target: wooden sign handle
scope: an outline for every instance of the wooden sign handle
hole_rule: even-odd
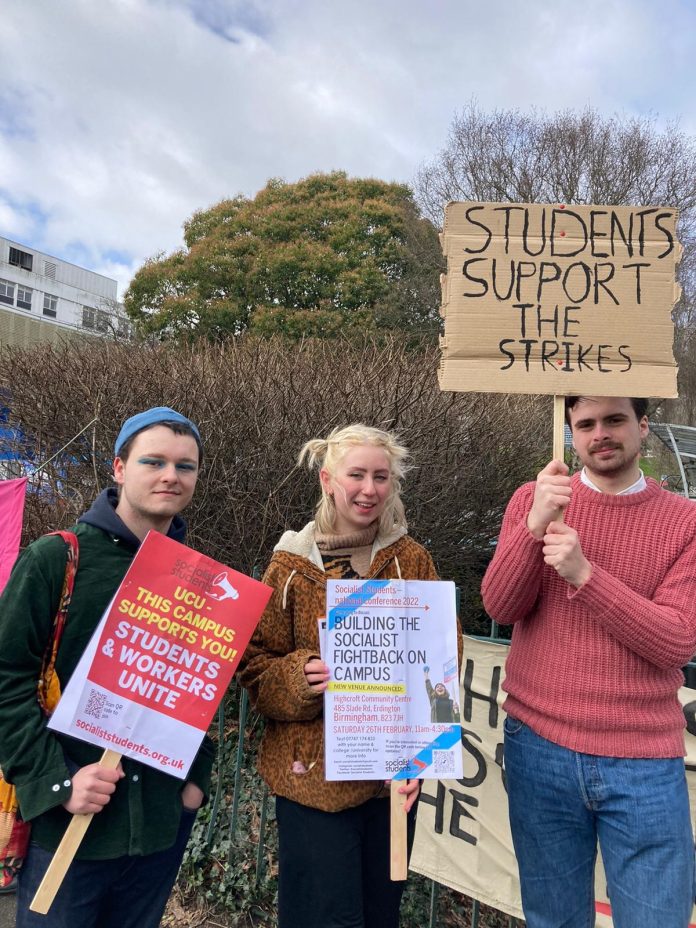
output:
[[[564,461],[565,441],[565,395],[554,395],[554,402],[553,442],[553,459],[556,460]]]
[[[89,814],[75,814],[72,819],[58,847],[30,905],[30,910],[43,915],[47,914],[91,822],[94,813]],[[122,754],[106,749],[98,764],[108,769],[115,769],[121,761]]]
[[[391,780],[390,789],[390,880],[395,881],[402,881],[407,879],[407,815],[404,808],[408,796],[398,792],[399,787],[403,781],[397,780]]]
[[[554,395],[553,445],[553,459],[563,462],[565,454],[565,395]],[[564,521],[564,510],[559,510],[556,517],[557,521]]]

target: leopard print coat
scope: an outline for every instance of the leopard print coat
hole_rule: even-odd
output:
[[[356,806],[382,792],[383,781],[328,782],[324,775],[324,743],[323,696],[310,691],[302,669],[309,659],[319,656],[318,619],[326,615],[326,578],[320,553],[314,541],[314,525],[312,521],[300,533],[286,532],[276,548],[263,580],[275,590],[241,663],[240,681],[248,690],[252,704],[267,720],[258,759],[259,772],[273,792],[307,806],[331,812]],[[385,538],[376,538],[368,578],[438,580],[432,559],[425,549],[400,530]]]

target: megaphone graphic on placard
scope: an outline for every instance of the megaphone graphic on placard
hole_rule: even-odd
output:
[[[211,589],[206,594],[211,598],[217,601],[223,601],[231,598],[235,600],[239,598],[239,592],[234,588],[230,582],[226,572],[222,572],[213,580],[212,587],[217,587],[217,590]]]

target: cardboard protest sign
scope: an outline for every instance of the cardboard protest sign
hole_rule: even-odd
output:
[[[270,588],[156,532],[148,533],[69,682],[48,727],[133,758],[184,779],[206,731],[272,592]]]
[[[328,780],[419,778],[462,775],[462,757],[457,685],[457,646],[455,590],[452,582],[401,580],[343,580],[327,580],[327,618],[319,624],[323,635],[322,656],[332,672],[325,698],[326,775]]]
[[[674,208],[455,202],[447,205],[442,242],[448,269],[443,279],[442,310],[445,322],[439,378],[442,390],[543,394],[677,397],[671,312],[680,292],[675,282],[675,268],[682,252],[676,237],[677,212]]]
[[[462,665],[460,698],[464,768],[463,777],[424,784],[420,798],[415,841],[410,863],[411,869],[517,918],[523,918],[517,867],[509,825],[503,758],[504,693],[502,687],[508,646],[466,637]],[[696,819],[696,690],[683,687],[679,693],[687,721],[686,744],[686,764],[693,824]],[[612,924],[604,874],[600,856],[595,873],[597,927],[609,928]],[[690,928],[696,928],[696,907],[692,915]]]

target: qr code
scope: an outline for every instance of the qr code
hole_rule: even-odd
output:
[[[107,700],[107,694],[92,690],[84,710],[84,714],[97,719],[101,719]]]
[[[449,775],[453,775],[455,771],[455,758],[452,750],[433,750],[433,766],[435,774],[443,777]]]

